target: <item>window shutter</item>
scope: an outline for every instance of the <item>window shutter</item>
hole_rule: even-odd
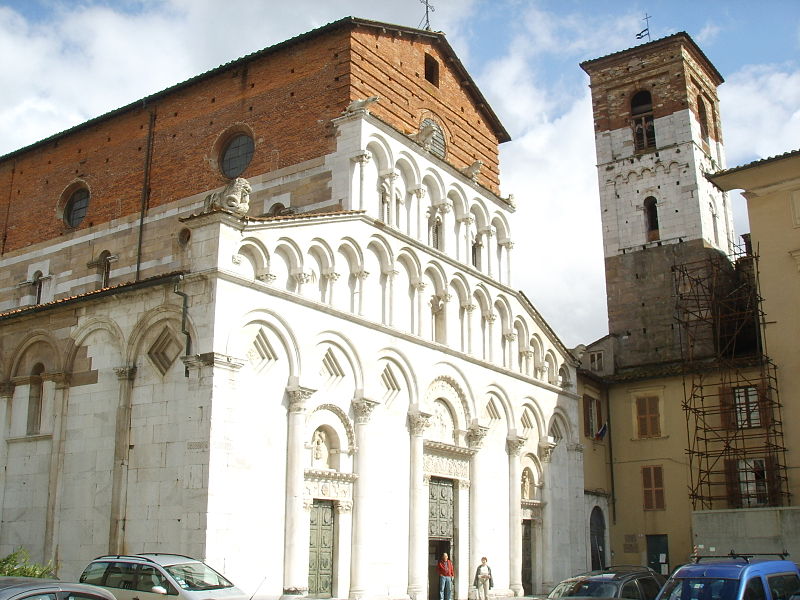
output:
[[[653,468],[654,505],[654,508],[661,509],[665,509],[663,477],[663,471],[662,467],[658,466]]]
[[[650,467],[642,467],[642,481],[644,501],[644,509],[653,509],[654,507],[652,492],[652,471]]]
[[[588,396],[584,395],[583,400],[584,433],[584,436],[588,437],[592,437],[594,433],[591,430],[591,400]]]
[[[647,398],[636,398],[636,404],[638,435],[639,438],[649,437],[647,413]]]
[[[736,428],[736,419],[733,392],[732,388],[728,387],[720,387],[719,391],[720,401],[720,415],[722,427],[727,430],[732,430]]]
[[[649,412],[650,414],[650,435],[653,437],[658,437],[661,435],[660,426],[659,399],[656,397],[649,398],[650,408]]]
[[[766,476],[768,489],[768,505],[773,506],[782,506],[781,489],[781,481],[778,462],[775,455],[767,455],[765,459]]]
[[[726,488],[728,500],[729,508],[741,508],[741,497],[739,485],[739,480],[738,461],[734,459],[725,459]]]
[[[772,423],[772,408],[769,396],[769,389],[763,384],[758,386],[758,406],[760,418],[760,425],[763,427],[769,427]]]

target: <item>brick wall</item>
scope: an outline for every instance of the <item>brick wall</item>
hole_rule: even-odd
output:
[[[136,103],[0,160],[0,254],[72,233],[60,215],[72,185],[82,181],[92,192],[86,217],[77,229],[84,229],[139,212],[142,203],[148,142],[152,139],[147,203],[152,208],[226,184],[215,159],[233,128],[251,133],[255,141],[254,158],[243,174],[245,178],[277,170],[330,153],[336,148],[331,119],[339,116],[352,99],[378,95],[383,99],[369,108],[374,115],[407,134],[416,131],[423,116],[434,116],[443,126],[448,146],[447,161],[459,169],[480,158],[484,164],[478,181],[496,193],[499,179],[497,137],[475,97],[464,86],[435,36],[416,36],[396,31],[355,25],[345,21],[341,26],[329,28],[243,59],[144,101]],[[439,87],[424,80],[424,52],[433,55],[441,64]]]

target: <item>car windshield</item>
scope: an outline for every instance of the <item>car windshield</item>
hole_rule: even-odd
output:
[[[738,580],[722,578],[674,578],[667,582],[660,596],[661,600],[735,600],[738,587]]]
[[[601,580],[586,579],[575,582],[565,582],[559,585],[549,594],[548,598],[555,598],[576,596],[583,597],[617,597],[617,586],[614,582]]]
[[[219,589],[233,587],[233,584],[224,577],[203,563],[199,562],[187,562],[164,567],[167,572],[171,575],[182,589],[189,591],[199,591]]]

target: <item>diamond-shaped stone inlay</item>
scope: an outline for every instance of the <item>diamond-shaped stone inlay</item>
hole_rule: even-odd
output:
[[[338,380],[344,377],[344,372],[331,349],[328,349],[322,360],[322,366],[320,370],[320,376],[330,382]]]
[[[173,333],[168,327],[164,328],[148,351],[148,355],[153,363],[163,376],[174,363],[181,351],[181,346]]]
[[[249,361],[254,368],[262,368],[269,363],[277,360],[277,356],[269,341],[267,333],[262,327],[255,336],[247,353],[247,357]]]
[[[400,391],[400,386],[390,366],[387,364],[381,375],[381,380],[383,385],[387,391],[387,396],[393,396]]]

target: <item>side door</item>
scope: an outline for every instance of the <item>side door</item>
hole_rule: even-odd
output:
[[[178,591],[168,580],[166,576],[157,566],[144,564],[138,564],[135,570],[136,575],[135,586],[136,596],[131,600],[166,600],[169,598],[173,600],[178,596]]]
[[[621,588],[620,597],[631,600],[643,600],[641,592],[639,588],[635,579],[631,579],[623,584]]]
[[[101,586],[106,588],[113,593],[117,600],[134,600],[137,596],[136,584],[137,576],[136,569],[137,565],[121,561],[113,561],[108,563]]]
[[[661,588],[661,586],[654,577],[645,576],[637,580],[641,591],[642,597],[645,600],[654,600]]]

